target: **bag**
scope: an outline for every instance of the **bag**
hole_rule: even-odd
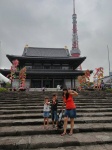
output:
[[[58,126],[57,124],[58,129],[62,129],[63,127],[64,121],[63,123],[62,117],[63,119],[63,110],[60,110],[58,118]]]
[[[60,122],[59,120],[57,127],[59,128],[57,129],[62,129],[63,127],[63,125],[64,123],[62,119]]]

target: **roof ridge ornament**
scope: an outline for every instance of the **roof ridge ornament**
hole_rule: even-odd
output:
[[[68,47],[66,45],[64,49],[68,49]]]
[[[25,48],[28,48],[29,47],[27,43],[25,46]]]

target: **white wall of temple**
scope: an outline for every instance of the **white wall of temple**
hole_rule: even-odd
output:
[[[73,80],[69,79],[65,79],[64,82],[65,80],[65,84],[66,88],[74,88],[79,87],[79,83],[77,79],[71,79]]]
[[[72,88],[75,88],[75,79],[72,79]]]
[[[18,79],[14,79],[12,83],[12,88],[16,88],[16,89],[20,87],[20,80]],[[26,79],[25,83],[25,87],[28,88],[30,88],[31,80],[30,79]]]
[[[19,79],[14,79],[12,82],[12,88],[19,88]]]
[[[65,79],[65,84],[66,88],[71,88],[71,79]]]
[[[25,87],[28,88],[30,88],[31,83],[31,79],[26,79]]]
[[[75,87],[79,87],[80,83],[79,85],[78,79],[75,79]]]

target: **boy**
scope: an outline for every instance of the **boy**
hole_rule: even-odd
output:
[[[51,105],[51,109],[52,121],[53,128],[55,128],[55,121],[57,126],[58,123],[58,119],[57,112],[57,107],[58,103],[57,96],[56,94],[53,94],[52,99]]]

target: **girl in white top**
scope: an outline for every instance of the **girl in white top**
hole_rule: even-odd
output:
[[[45,97],[44,106],[43,110],[44,124],[44,128],[48,128],[49,123],[49,119],[50,105],[49,98],[47,97]]]

